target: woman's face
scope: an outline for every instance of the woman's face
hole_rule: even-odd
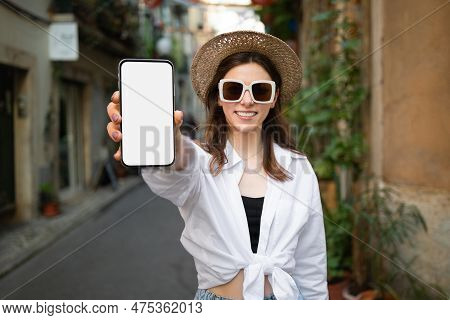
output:
[[[269,112],[275,105],[279,92],[277,87],[275,97],[272,103],[268,104],[255,103],[252,99],[249,91],[245,91],[243,98],[240,102],[225,102],[220,100],[218,96],[218,105],[222,107],[227,121],[232,130],[243,133],[247,133],[253,131],[261,129],[264,120]],[[229,70],[224,77],[224,79],[238,79],[243,81],[246,85],[250,85],[252,81],[259,80],[272,80],[270,76],[263,67],[256,63],[248,63],[236,66]],[[257,114],[247,119],[239,116],[237,112],[239,111],[250,112],[255,112]]]

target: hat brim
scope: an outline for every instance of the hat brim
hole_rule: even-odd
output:
[[[281,77],[282,83],[280,90],[280,99],[281,105],[289,102],[296,93],[300,90],[302,79],[302,65],[298,56],[285,42],[278,38],[268,34],[254,31],[236,31],[221,34],[209,40],[198,50],[193,59],[191,67],[191,79],[194,90],[202,102],[206,104],[206,99],[207,91],[218,67],[222,60],[232,54],[240,52],[257,52],[262,54],[269,58],[275,66]]]

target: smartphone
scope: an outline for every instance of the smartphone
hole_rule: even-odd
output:
[[[123,165],[129,167],[169,166],[175,162],[174,110],[175,91],[174,84],[174,66],[171,61],[160,59],[122,59],[118,65],[119,73],[120,109],[122,120],[121,126],[122,134],[121,148]]]

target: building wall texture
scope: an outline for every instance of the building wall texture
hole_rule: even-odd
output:
[[[60,91],[59,81],[64,80],[77,81],[83,88],[82,106],[76,106],[76,112],[84,113],[81,120],[83,135],[81,145],[83,149],[82,163],[84,175],[81,185],[82,191],[89,189],[94,166],[99,160],[99,151],[106,138],[106,125],[109,120],[106,113],[106,107],[114,90],[117,90],[117,64],[121,58],[80,42],[80,56],[77,61],[53,63],[49,57],[49,18],[47,11],[51,0],[34,2],[29,6],[19,2],[13,2],[24,11],[22,13],[5,5],[0,5],[0,64],[16,68],[20,74],[21,85],[17,93],[26,97],[27,117],[14,116],[15,185],[16,203],[17,207],[14,219],[18,221],[26,221],[38,215],[38,194],[41,183],[46,181],[52,170],[58,171],[55,161],[57,153],[54,149],[59,141],[49,141],[45,133],[48,111],[59,103],[59,97],[65,93]],[[58,113],[53,113],[54,122],[58,121]],[[25,12],[31,14],[35,17],[31,19]],[[55,73],[60,74],[56,78]]]
[[[50,83],[51,75],[50,62],[48,58],[48,36],[46,32],[47,28],[46,24],[29,18],[27,19],[2,5],[0,9],[0,55],[0,63],[16,68],[22,73],[21,80],[22,84],[19,93],[26,98],[27,117],[22,118],[14,117],[15,161],[15,168],[17,215],[17,220],[26,220],[32,217],[36,211],[37,191],[37,172],[38,168],[36,164],[44,161],[43,145],[41,135],[44,129],[45,114],[49,104]],[[46,2],[39,2],[40,5],[46,6]]]
[[[418,234],[412,251],[418,255],[418,259],[412,271],[426,282],[438,284],[448,292],[450,288],[450,278],[446,276],[450,268],[450,164],[450,144],[448,140],[450,136],[450,92],[449,39],[448,34],[450,27],[450,7],[446,0],[406,0],[388,1],[384,0],[371,2],[372,34],[372,51],[381,46],[384,47],[372,57],[372,117],[371,121],[372,133],[372,169],[386,183],[399,191],[402,200],[418,206],[427,222],[429,229],[427,234]]]

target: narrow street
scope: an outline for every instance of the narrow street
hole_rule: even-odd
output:
[[[176,207],[166,200],[155,196],[147,186],[143,183],[53,244],[30,259],[0,280],[0,297],[8,299],[187,299],[193,299],[197,285],[196,274],[192,258],[184,249],[179,240],[183,227],[183,222]],[[115,223],[139,206],[141,207],[120,222]],[[32,277],[36,278],[24,286]],[[153,198],[149,203],[142,204]]]

